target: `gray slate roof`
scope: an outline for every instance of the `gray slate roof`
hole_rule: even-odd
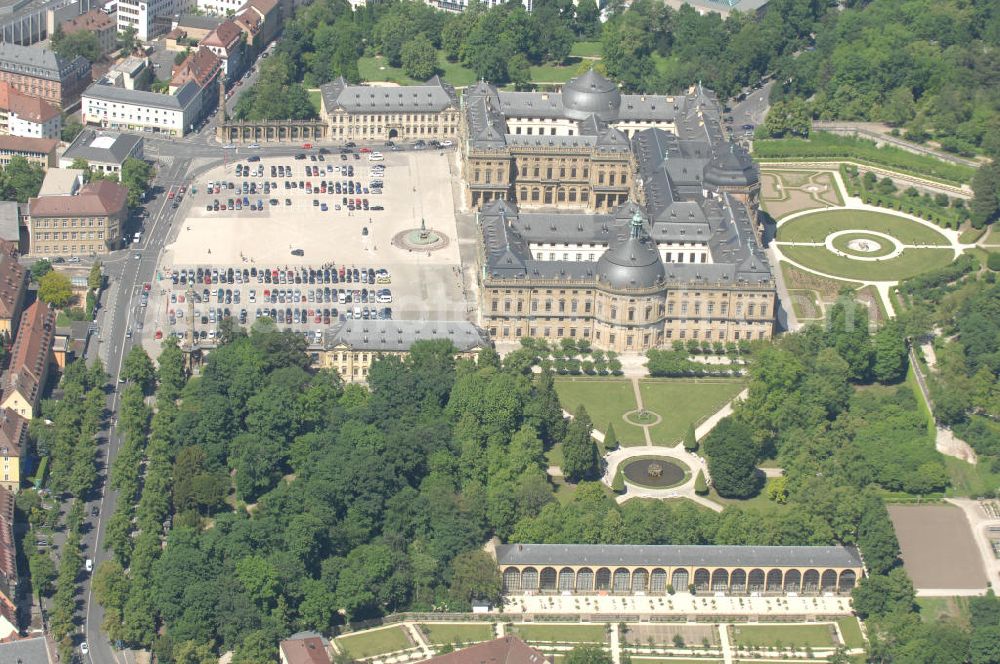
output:
[[[508,544],[495,547],[498,565],[526,565],[539,566],[586,565],[591,567],[638,566],[732,566],[749,568],[788,567],[841,568],[859,568],[863,565],[855,548],[836,546],[725,546],[703,545],[602,545],[580,544]]]
[[[72,160],[78,158],[84,159],[91,163],[110,163],[121,164],[143,140],[141,136],[110,131],[99,131],[91,129],[84,129],[62,155],[62,158]],[[108,139],[112,141],[108,147],[95,146],[94,141],[99,138]]]
[[[414,342],[423,340],[448,339],[461,352],[491,345],[488,334],[483,330],[472,323],[464,321],[375,320],[350,320],[342,323],[328,332],[324,339],[324,347],[329,348],[344,344],[352,350],[378,352],[400,352],[409,350]]]
[[[0,664],[47,664],[51,661],[48,656],[44,637],[33,637],[0,644]]]
[[[101,83],[96,83],[87,88],[83,93],[84,97],[106,101],[174,111],[183,110],[196,102],[201,91],[195,82],[189,81],[176,91],[174,95],[140,90],[130,90]]]
[[[340,108],[350,113],[388,113],[439,112],[448,108],[458,108],[459,104],[457,94],[453,86],[444,82],[440,77],[435,76],[422,85],[393,87],[351,85],[342,76],[320,87],[327,112]]]
[[[78,56],[72,60],[67,60],[59,56],[53,51],[37,46],[22,46],[10,43],[0,43],[0,70],[41,78],[58,82],[75,69],[89,67],[89,63],[83,56]]]
[[[8,240],[18,242],[19,238],[19,204],[15,201],[2,201],[0,204],[0,240]]]

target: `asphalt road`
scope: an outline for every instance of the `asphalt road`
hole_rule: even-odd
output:
[[[770,106],[769,99],[770,91],[775,82],[771,81],[761,88],[753,90],[743,101],[733,105],[731,114],[733,118],[734,132],[737,137],[742,136],[743,132],[741,129],[742,125],[749,124],[756,126],[763,123]]]

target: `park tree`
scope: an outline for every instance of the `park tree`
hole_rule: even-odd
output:
[[[860,519],[857,530],[857,541],[868,568],[873,574],[886,575],[899,564],[900,548],[887,510],[881,498],[873,493],[865,494],[860,507]]]
[[[156,376],[156,372],[152,362],[145,350],[141,346],[137,345],[131,348],[122,365],[121,376],[124,380],[136,383],[141,387],[144,393],[151,393]]]
[[[567,664],[612,664],[612,657],[601,647],[594,645],[577,645],[566,654],[564,661]]]
[[[893,318],[887,321],[876,333],[874,339],[874,360],[872,370],[873,375],[876,380],[884,384],[897,383],[905,378],[907,367],[907,349],[900,324]]]
[[[835,350],[840,357],[848,363],[850,370],[850,379],[854,382],[863,382],[868,379],[871,369],[873,354],[869,329],[868,309],[863,305],[846,297],[842,297],[830,310],[827,319],[825,345]]]
[[[501,600],[501,578],[495,562],[490,555],[481,550],[474,550],[456,555],[451,564],[451,577],[449,594],[452,600],[457,603],[455,610],[467,610],[473,600],[482,600],[495,604]]]
[[[597,447],[591,435],[592,424],[582,404],[577,410],[573,419],[567,427],[566,434],[563,441],[563,473],[570,481],[575,482],[595,476],[598,470],[599,461]]]
[[[428,38],[423,34],[418,34],[401,46],[400,58],[402,67],[407,76],[417,80],[426,80],[432,77],[437,69],[436,50]]]
[[[83,125],[77,120],[70,120],[64,123],[61,133],[61,141],[68,143],[72,143],[83,129]]]
[[[704,439],[704,446],[714,487],[720,496],[730,498],[749,498],[758,492],[761,484],[756,464],[761,445],[755,443],[750,427],[731,416],[722,420]]]
[[[695,452],[698,448],[698,443],[695,430],[693,423],[690,423],[683,440],[683,444],[686,451],[691,452]]]
[[[179,397],[181,390],[184,386],[186,378],[184,355],[180,348],[177,340],[173,337],[169,337],[162,342],[162,349],[158,361],[158,367],[157,376],[161,387],[157,397],[166,400],[174,400]]]
[[[100,45],[96,33],[86,30],[79,30],[69,34],[63,33],[61,26],[56,28],[51,37],[50,42],[53,51],[68,61],[72,60],[80,55],[90,62],[95,62],[101,58],[102,54]]]
[[[793,99],[786,101],[779,101],[772,105],[768,113],[762,129],[766,137],[779,138],[789,136],[808,137],[811,125],[811,119],[809,110],[804,101],[797,99]]]
[[[102,265],[100,261],[94,261],[88,274],[88,288],[95,290],[100,289],[102,282]]]
[[[888,575],[872,574],[860,580],[852,593],[854,609],[858,616],[864,618],[884,616],[897,611],[908,612],[913,609],[915,598],[915,592],[911,581],[902,567],[894,568]]]
[[[73,297],[72,286],[69,278],[62,274],[51,270],[39,279],[39,284],[38,297],[43,301],[55,307],[60,308],[66,307],[71,301]]]
[[[53,267],[50,261],[46,259],[39,259],[31,265],[30,270],[31,278],[37,282],[45,275],[53,270]]]
[[[1000,624],[978,627],[973,630],[970,643],[971,659],[972,664],[992,664],[1000,661]]]
[[[45,174],[45,172],[41,165],[27,161],[22,155],[13,156],[3,171],[0,183],[4,200],[15,200],[20,203],[27,203],[28,199],[38,196]]]
[[[134,208],[139,205],[155,173],[151,163],[130,156],[123,164],[121,171],[121,184],[127,188],[127,203],[130,208]]]
[[[970,205],[971,221],[975,228],[981,228],[996,221],[1000,215],[1000,162],[995,160],[989,163],[984,164],[977,169],[972,181],[972,187],[974,195]]]

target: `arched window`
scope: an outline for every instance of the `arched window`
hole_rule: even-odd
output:
[[[731,592],[736,593],[741,593],[746,592],[747,575],[744,569],[735,569],[731,575],[730,582]]]
[[[594,588],[594,573],[590,568],[584,567],[577,572],[576,579],[576,592],[591,592]]]
[[[652,571],[650,581],[650,591],[654,593],[662,593],[666,591],[667,581],[667,576],[666,571],[660,568],[657,568]]]
[[[522,581],[521,586],[522,590],[538,590],[538,573],[536,569],[532,567],[527,567],[522,572]]]
[[[566,198],[566,192],[564,189],[560,188],[557,192],[557,201],[560,202],[565,202]]]
[[[595,590],[610,590],[610,585],[611,573],[609,569],[605,568],[601,568],[597,570],[595,584]]]
[[[547,567],[541,571],[540,578],[540,588],[543,590],[554,590],[556,587],[557,574],[555,568]]]
[[[760,592],[764,590],[765,575],[763,571],[759,569],[754,569],[749,573],[748,580],[748,592]]]
[[[568,201],[571,202],[575,202],[577,198],[577,192],[575,188],[571,188],[568,193]]]
[[[689,572],[685,569],[676,569],[672,575],[672,586],[677,591],[686,591],[689,585]]]
[[[567,567],[560,570],[558,582],[558,589],[561,591],[572,591],[574,588],[574,583],[575,579],[573,570]]]
[[[697,591],[705,591],[709,589],[710,581],[710,574],[708,570],[703,568],[698,568],[694,574],[694,584]]]
[[[818,570],[811,569],[813,570],[807,570],[803,576],[803,591],[807,593],[814,593],[818,592],[820,579]]]
[[[531,196],[531,200],[534,202],[538,202],[540,197],[540,190],[537,188],[533,188],[532,191]]]
[[[838,590],[842,593],[849,592],[854,588],[856,581],[856,573],[852,570],[844,570],[840,576],[840,582]]]
[[[630,574],[628,570],[624,568],[619,568],[614,571],[613,592],[627,592],[630,587]]]
[[[783,575],[780,569],[772,569],[767,573],[766,591],[771,592],[780,592],[782,588],[782,583]]]
[[[518,569],[513,567],[509,567],[504,570],[503,577],[503,589],[505,593],[520,591],[520,573]]]
[[[728,590],[729,576],[728,571],[724,569],[717,569],[712,572],[711,583],[711,589],[716,592]]]
[[[832,592],[836,591],[838,577],[836,571],[829,569],[823,572],[821,579],[821,588],[822,592]]]
[[[801,573],[797,570],[790,570],[785,573],[784,590],[787,593],[798,593],[801,589]]]
[[[631,589],[633,593],[642,592],[646,592],[648,587],[649,575],[648,571],[644,569],[638,569],[633,572],[632,579]]]

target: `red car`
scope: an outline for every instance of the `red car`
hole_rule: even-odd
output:
[[[313,145],[310,143],[305,143],[302,145],[303,149],[309,150],[307,149],[312,149]]]
[[[362,147],[359,151],[362,153],[368,153],[372,152],[372,149],[368,147]]]

